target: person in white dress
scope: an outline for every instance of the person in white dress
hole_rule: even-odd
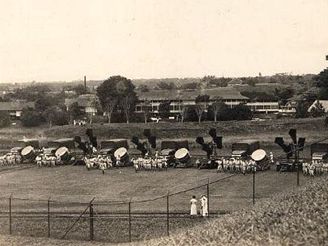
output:
[[[204,195],[202,195],[200,199],[201,205],[201,214],[203,217],[207,217],[208,215],[208,200],[206,196]]]
[[[192,196],[192,199],[190,201],[191,206],[190,213],[191,216],[197,216],[197,200],[195,196]]]

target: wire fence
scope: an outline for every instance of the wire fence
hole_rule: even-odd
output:
[[[254,201],[265,198],[284,189],[297,186],[295,173],[281,173],[273,171],[257,172],[255,184],[251,174],[244,175],[236,174],[226,174],[217,180],[204,180],[202,184],[184,190],[169,192],[165,195],[143,200],[111,201],[98,201],[95,197],[89,202],[66,202],[49,199],[43,200],[19,198],[14,196],[0,198],[0,232],[9,234],[42,237],[49,237],[63,239],[90,240],[106,241],[114,243],[135,241],[165,236],[182,228],[191,227],[200,223],[207,219],[215,218],[234,211],[251,208]],[[190,198],[195,195],[197,199],[202,195],[207,195],[209,214],[208,218],[190,216]],[[309,177],[301,176],[302,185]]]

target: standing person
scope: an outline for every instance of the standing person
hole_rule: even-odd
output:
[[[203,217],[207,217],[208,215],[208,200],[206,196],[204,195],[202,195],[200,199],[201,205],[201,214]]]
[[[190,201],[191,206],[190,213],[191,216],[197,216],[197,200],[195,196],[192,196],[192,199]]]

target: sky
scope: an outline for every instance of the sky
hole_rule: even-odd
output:
[[[88,79],[102,80],[114,75],[120,75],[130,78],[202,77],[208,75],[231,77],[244,76],[270,75],[282,72],[296,74],[317,73],[328,66],[325,57],[328,53],[328,0],[322,0],[137,0],[0,0],[0,82],[49,81],[69,81],[82,79],[85,74]]]

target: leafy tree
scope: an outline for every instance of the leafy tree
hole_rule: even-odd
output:
[[[97,96],[99,97],[100,103],[104,112],[106,112],[108,118],[108,122],[111,123],[111,116],[115,109],[120,105],[125,113],[127,122],[129,121],[128,115],[134,110],[134,107],[137,100],[137,97],[135,92],[135,88],[130,79],[120,76],[112,76],[103,82],[97,89]]]
[[[209,96],[205,94],[206,95],[198,95],[195,100],[196,105],[195,105],[194,109],[198,117],[198,122],[200,123],[204,112],[207,110],[207,103],[208,103],[210,98]]]
[[[170,107],[171,101],[162,101],[164,102],[160,103],[159,108],[159,113],[160,117],[164,118],[168,118],[170,115]]]
[[[298,118],[307,118],[309,114],[308,113],[308,109],[310,105],[307,101],[299,101],[297,104],[295,109],[296,109],[295,117]]]
[[[205,76],[200,80],[208,86],[213,87],[211,86],[223,87],[227,87],[228,83],[230,80],[230,78],[226,78],[222,77],[218,78],[214,76],[208,75],[210,76]]]
[[[180,88],[184,90],[189,90],[187,89],[191,90],[195,90],[200,88],[200,83],[196,82],[189,82],[191,83],[182,84]]]
[[[184,120],[187,121],[198,121],[198,116],[195,109],[195,105],[190,105],[186,107],[186,110]]]
[[[57,115],[56,112],[58,110],[57,107],[53,106],[49,107],[43,111],[42,115],[45,120],[46,118],[47,123],[48,123],[50,128],[52,127],[53,123],[53,122],[56,118]]]
[[[185,105],[181,103],[180,106],[181,104],[180,118],[181,116],[181,122],[184,122],[185,118],[186,118],[188,113],[189,107],[188,105]]]
[[[131,109],[131,105],[135,106],[133,105],[135,104],[131,101],[134,99],[132,99],[128,96],[126,96],[122,98],[121,103],[123,109],[125,114],[126,119],[126,123],[129,123],[129,117]]]
[[[322,71],[314,78],[316,82],[317,87],[320,89],[319,93],[318,98],[322,100],[328,100],[328,68],[327,68]]]
[[[137,88],[142,92],[148,92],[149,90],[148,86],[144,84],[142,84]]]
[[[143,101],[141,105],[141,109],[143,113],[144,117],[144,122],[145,124],[149,121],[148,120],[150,113],[151,109],[151,105],[149,101],[148,100],[144,100],[146,101]]]
[[[85,112],[83,111],[82,111],[77,102],[75,102],[71,104],[68,109],[68,112],[70,116],[73,120],[78,119],[84,116],[85,116]]]
[[[6,111],[0,111],[0,128],[7,127],[10,125],[10,116],[8,112]]]
[[[49,108],[54,106],[55,104],[51,97],[44,95],[40,95],[38,99],[35,102],[35,110],[42,113],[43,112],[47,110]]]
[[[251,110],[250,109],[250,108],[245,105],[241,104],[238,105],[231,109],[233,120],[251,120],[253,115]]]
[[[172,90],[176,89],[176,85],[172,82],[170,82],[160,81],[157,86],[158,86],[159,89],[168,90]]]
[[[205,112],[206,108],[206,106],[202,103],[197,103],[194,108],[195,111],[197,115],[198,119],[198,123],[200,123],[204,112]]]
[[[56,106],[52,106],[48,108],[42,113],[43,118],[46,120],[49,125],[50,129],[53,125],[67,125],[69,121],[69,114],[65,111],[63,111],[60,107]]]
[[[134,90],[135,88],[131,81],[132,80],[123,79],[117,83],[116,88],[117,91],[119,96],[118,101],[119,99],[120,104],[123,109],[126,119],[126,123],[129,123],[129,118],[130,114],[134,111],[136,102],[137,102],[137,98],[136,94]]]
[[[279,88],[281,89],[275,88],[274,94],[278,100],[281,100],[279,101],[283,104],[286,104],[288,99],[292,97],[294,94],[294,90],[291,88]]]
[[[317,86],[321,88],[328,88],[328,68],[327,68],[322,71],[315,77],[315,81],[317,82]]]
[[[42,121],[43,123],[43,118],[41,114],[38,112],[34,110],[29,108],[24,108],[22,112],[21,121],[23,125],[24,126],[29,127],[33,127],[41,125]]]
[[[84,85],[80,84],[75,86],[71,89],[74,91],[75,91],[76,95],[80,95],[88,93],[87,92],[87,91]]]
[[[328,88],[322,87],[321,87],[319,92],[318,95],[318,99],[323,100],[328,100]]]
[[[46,85],[32,85],[24,88],[18,89],[17,88],[11,96],[14,99],[23,99],[29,101],[34,101],[40,97],[40,96],[44,96],[50,92],[50,88]]]
[[[217,122],[218,114],[221,114],[223,110],[225,110],[227,107],[228,106],[224,103],[220,101],[216,101],[215,103],[214,101],[210,107],[209,111],[212,112],[213,112],[214,122]]]
[[[205,103],[209,102],[210,97],[208,97],[210,96],[205,94],[203,95],[198,95],[195,100],[196,103],[206,102]]]

